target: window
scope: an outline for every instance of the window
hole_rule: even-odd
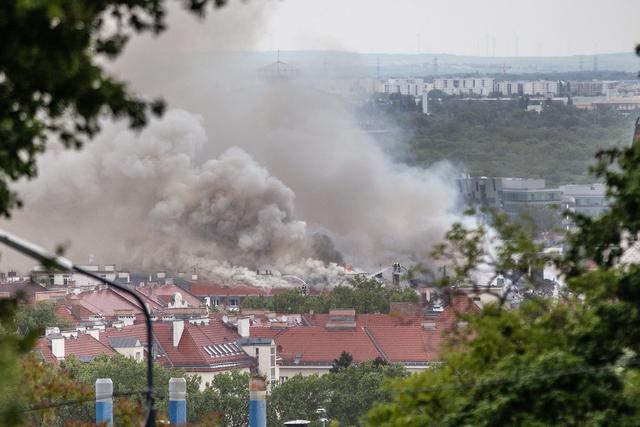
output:
[[[136,361],[140,361],[141,359],[141,352],[137,351],[136,353],[135,351],[135,359]]]
[[[255,357],[258,358],[259,356],[259,349],[257,346],[255,349]]]
[[[274,346],[271,346],[270,350],[271,364],[273,366],[277,365],[276,364],[276,350]]]
[[[280,384],[284,383],[287,379],[289,377],[284,376],[280,376],[279,379]]]
[[[235,307],[239,305],[239,301],[237,297],[230,297],[229,300],[229,305],[233,307]]]

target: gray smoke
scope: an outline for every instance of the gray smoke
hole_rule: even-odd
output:
[[[93,253],[101,263],[114,262],[133,269],[188,271],[196,267],[202,275],[228,280],[271,285],[291,283],[281,275],[294,275],[316,283],[335,283],[345,277],[343,262],[365,270],[394,262],[425,262],[428,252],[457,217],[457,194],[452,184],[455,171],[445,163],[425,170],[392,163],[372,138],[358,128],[353,115],[341,99],[317,89],[318,85],[302,78],[267,80],[253,66],[238,60],[241,56],[204,49],[181,49],[194,33],[178,14],[165,41],[140,41],[114,70],[132,79],[132,85],[145,94],[163,94],[175,109],[137,135],[120,124],[105,124],[105,131],[81,151],[67,151],[55,145],[41,158],[39,178],[17,186],[26,207],[4,226],[49,248],[61,242],[69,242],[68,255],[82,263]],[[3,267],[24,267],[25,263],[4,254]],[[233,26],[233,9],[226,16],[225,26]],[[271,269],[273,276],[257,275],[258,269]],[[242,19],[236,24],[246,25],[244,14]],[[206,25],[216,26],[218,18]]]

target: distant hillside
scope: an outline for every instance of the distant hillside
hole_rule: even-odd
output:
[[[310,73],[321,72],[326,75],[411,76],[433,75],[436,61],[438,74],[471,74],[480,73],[497,75],[506,74],[557,73],[571,71],[592,71],[595,67],[599,70],[619,71],[635,73],[640,69],[640,61],[630,45],[629,52],[592,55],[584,55],[541,57],[524,57],[459,56],[443,53],[431,54],[381,54],[373,53],[361,54],[350,52],[324,51],[281,51],[279,57],[282,61],[290,63]],[[266,63],[273,62],[278,56],[277,52],[261,52],[249,54]]]
[[[371,120],[391,121],[397,129],[393,134],[386,134],[383,138],[403,142],[398,159],[412,165],[428,165],[441,160],[447,160],[460,165],[462,170],[474,175],[543,178],[551,185],[592,182],[593,178],[588,173],[589,166],[594,164],[594,155],[598,150],[630,143],[636,114],[625,118],[613,112],[591,112],[578,110],[571,106],[551,105],[541,113],[524,111],[518,100],[510,103],[446,101],[440,104],[434,103],[431,116],[427,117],[419,111],[413,111],[410,102],[403,106],[390,104],[369,105],[361,112]]]

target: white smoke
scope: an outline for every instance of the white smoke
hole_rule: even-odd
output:
[[[453,185],[455,171],[445,163],[426,170],[393,163],[371,137],[359,129],[351,112],[341,99],[313,88],[313,83],[301,79],[264,81],[253,67],[240,66],[226,54],[182,55],[180,61],[145,44],[146,50],[133,45],[135,54],[116,67],[145,93],[165,95],[171,106],[178,107],[137,134],[120,125],[106,125],[103,133],[80,151],[69,151],[53,145],[39,161],[39,177],[16,188],[26,204],[5,227],[49,248],[61,242],[70,242],[66,254],[82,263],[93,253],[103,263],[114,262],[135,270],[162,269],[187,272],[196,267],[202,276],[257,284],[280,285],[292,282],[282,276],[293,275],[315,283],[336,283],[344,278],[343,262],[366,270],[396,262],[425,262],[431,246],[439,241],[457,216],[457,193]],[[175,38],[167,46],[181,46],[180,39],[192,33],[180,26],[171,28]],[[4,253],[3,268],[26,266]],[[273,271],[273,276],[256,275],[256,269]]]

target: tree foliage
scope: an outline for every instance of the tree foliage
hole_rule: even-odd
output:
[[[403,150],[393,150],[399,160],[415,166],[427,166],[443,160],[462,164],[470,174],[481,176],[514,176],[532,178],[543,178],[551,185],[578,183],[587,183],[593,179],[588,173],[589,166],[594,165],[594,156],[598,150],[624,146],[631,136],[633,116],[624,117],[612,110],[583,111],[570,105],[551,103],[545,105],[542,112],[524,111],[519,99],[498,101],[464,101],[446,96],[440,103],[436,98],[429,102],[429,117],[420,111],[409,111],[390,102],[371,102],[361,109],[362,121],[379,128],[380,123],[387,123],[389,132],[378,134],[381,139],[389,138],[389,143],[402,141]]]
[[[68,321],[57,316],[55,303],[47,301],[42,301],[32,305],[20,305],[13,320],[14,326],[19,335],[25,336],[34,331],[38,331],[41,335],[47,326],[57,326],[63,329],[69,325]]]
[[[640,266],[620,264],[621,255],[639,239],[640,223],[637,215],[640,196],[640,142],[626,148],[600,152],[598,165],[594,170],[597,177],[605,180],[612,200],[611,210],[600,218],[592,219],[578,215],[574,218],[580,229],[569,236],[569,251],[558,262],[568,284],[566,292],[557,302],[532,298],[516,310],[508,310],[500,305],[490,305],[475,316],[468,316],[469,326],[451,342],[442,356],[443,365],[402,381],[393,386],[395,397],[392,403],[379,405],[370,412],[367,419],[369,426],[457,426],[462,425],[495,426],[511,425],[526,426],[559,425],[576,426],[593,425],[630,426],[640,424],[638,384],[640,362]],[[516,228],[496,227],[502,245],[495,266],[506,271],[515,271],[538,259],[539,250],[521,235],[505,232]],[[459,281],[469,277],[467,267],[478,263],[484,250],[480,241],[474,239],[474,231],[457,225],[448,237],[453,247],[463,247],[457,253],[460,260]]]
[[[352,279],[351,286],[337,286],[324,295],[305,295],[297,290],[291,290],[268,298],[262,296],[245,298],[241,306],[246,309],[264,309],[282,313],[307,313],[311,311],[318,313],[325,313],[334,308],[354,308],[357,313],[388,313],[392,302],[408,302],[415,303],[419,302],[419,296],[413,289],[407,288],[386,287],[375,279],[359,278]]]
[[[37,174],[36,159],[46,150],[48,142],[59,141],[67,147],[78,148],[98,133],[101,118],[127,119],[132,128],[140,130],[147,122],[150,114],[161,114],[165,105],[160,99],[150,100],[133,93],[125,82],[109,74],[105,67],[107,62],[118,57],[132,36],[142,33],[158,34],[164,30],[167,2],[163,0],[45,1],[9,0],[0,2],[0,141],[0,215],[8,218],[14,208],[21,206],[20,198],[10,187],[11,183],[23,178],[34,178]],[[16,320],[17,300],[2,300],[0,304],[0,425],[16,425],[25,415],[18,410],[26,404],[18,390],[23,373],[18,357],[31,348],[40,332],[40,322],[50,314],[45,310],[37,311]],[[179,0],[183,7],[199,15],[203,14],[207,5],[222,6],[226,0]]]
[[[268,425],[281,425],[286,421],[296,419],[305,419],[313,421],[312,426],[319,426],[317,409],[322,408],[326,410],[329,419],[345,426],[358,425],[362,416],[377,402],[386,402],[391,400],[391,392],[384,387],[388,380],[408,376],[403,366],[368,362],[357,364],[350,364],[339,370],[320,376],[316,375],[306,376],[297,375],[288,379],[284,383],[274,386],[270,394],[267,407],[268,415]]]

